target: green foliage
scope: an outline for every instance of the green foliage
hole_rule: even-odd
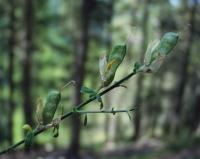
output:
[[[99,69],[101,78],[101,83],[102,83],[101,87],[105,87],[109,85],[113,80],[118,67],[122,62],[126,54],[126,45],[118,45],[113,48],[113,49],[108,55],[104,55],[101,59],[100,57],[99,65]]]
[[[55,114],[56,111],[59,103],[61,99],[61,94],[60,92],[56,90],[53,90],[49,92],[46,99],[43,110],[42,115],[43,120],[43,124],[46,124],[44,125],[51,123]]]
[[[104,105],[101,97],[98,93],[99,92],[94,90],[94,89],[86,87],[83,86],[80,91],[82,93],[88,94],[90,98],[96,97],[97,100],[100,104],[100,109],[102,109]]]
[[[161,39],[159,45],[159,51],[161,55],[168,55],[176,45],[178,41],[179,37],[178,33],[170,32],[169,32],[165,34],[164,35]]]
[[[99,66],[102,84],[100,88],[96,92],[94,89],[86,87],[82,87],[80,91],[81,93],[85,93],[89,95],[90,99],[84,103],[79,105],[78,107],[73,109],[73,111],[68,114],[64,115],[63,119],[74,113],[85,114],[84,119],[84,126],[86,126],[88,121],[87,117],[87,113],[112,113],[114,116],[116,113],[120,113],[125,112],[131,121],[131,116],[129,112],[135,109],[125,110],[116,110],[112,107],[111,111],[101,110],[104,105],[101,96],[105,94],[116,87],[120,86],[123,82],[131,77],[141,71],[148,72],[144,69],[149,69],[154,72],[152,65],[159,63],[161,59],[166,57],[169,53],[175,46],[177,42],[178,38],[178,34],[172,33],[166,33],[160,41],[155,43],[148,48],[145,56],[144,65],[139,64],[141,63],[135,62],[133,72],[128,75],[119,81],[115,83],[106,90],[102,92],[98,93],[102,88],[108,86],[113,80],[118,67],[122,62],[126,54],[126,45],[116,45],[113,49],[108,55],[103,57],[100,61]],[[50,127],[54,127],[53,131],[54,137],[58,137],[59,133],[59,123],[61,120],[61,118],[57,118],[57,120],[53,120],[55,114],[61,99],[61,91],[53,90],[49,92],[45,101],[44,107],[42,107],[42,101],[38,99],[38,104],[36,112],[37,117],[40,126],[41,122],[44,126],[51,125]],[[97,100],[100,104],[100,111],[90,111],[86,112],[77,110],[83,106],[89,103],[94,100]],[[33,139],[34,135],[34,131],[32,129],[28,124],[23,127],[27,132],[25,138],[25,146],[28,150],[32,144]],[[75,82],[74,81],[66,84],[61,90],[70,84]],[[48,127],[44,127],[45,131]],[[35,130],[38,131],[37,127]],[[42,113],[42,116],[39,115]]]
[[[80,91],[82,93],[90,94],[89,95],[90,97],[95,96],[97,92],[93,89],[91,88],[85,87],[83,86]]]
[[[176,45],[179,37],[180,36],[176,33],[171,32],[164,34],[160,41],[156,41],[150,44],[149,45],[146,52],[144,60],[144,66],[145,64],[144,71],[149,72],[156,72],[160,67],[164,61],[167,56],[172,50]]]
[[[34,132],[31,127],[30,125],[26,124],[23,126],[23,128],[25,131],[26,135],[25,136],[25,140],[24,138],[25,142],[25,149],[28,150],[29,150],[32,144],[33,144]]]
[[[140,68],[142,66],[139,62],[135,62],[133,68],[133,72],[137,72]]]
[[[53,130],[53,137],[55,137],[55,138],[59,136],[59,124],[55,124]]]

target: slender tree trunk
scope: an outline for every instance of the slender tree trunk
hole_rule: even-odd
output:
[[[33,111],[31,95],[32,79],[31,79],[32,61],[33,43],[33,15],[34,13],[33,0],[25,0],[25,13],[24,11],[25,19],[25,52],[23,62],[23,81],[22,85],[23,91],[24,102],[23,106],[24,108],[25,122],[31,125],[33,125],[33,115],[32,111]]]
[[[8,137],[9,143],[12,144],[13,142],[13,113],[15,108],[14,105],[13,97],[14,85],[13,77],[14,71],[14,56],[15,38],[16,31],[15,28],[15,18],[16,20],[15,13],[15,0],[10,0],[10,24],[9,31],[10,29],[9,42],[9,64],[8,73],[9,91],[9,103],[8,124],[8,130],[9,128],[8,134],[9,132]]]
[[[138,139],[139,135],[140,135],[141,119],[141,109],[142,99],[143,83],[143,79],[144,79],[143,75],[139,74],[136,82],[137,84],[136,94],[134,102],[133,107],[137,106],[138,108],[139,109],[135,112],[134,113],[135,119],[133,125],[134,123],[134,129],[133,140]],[[144,54],[147,46],[148,38],[148,26],[149,12],[148,5],[150,4],[150,0],[145,0],[144,3],[145,6],[144,9],[142,24],[142,38],[143,36],[141,52],[140,57],[140,62],[142,62],[144,58]]]
[[[197,129],[199,125],[200,119],[200,81],[199,83],[200,79],[198,78],[197,77],[197,81],[195,85],[194,92],[194,103],[191,110],[193,111],[189,113],[188,112],[187,118],[188,120],[186,124],[187,124],[191,133],[195,133],[195,132]]]
[[[75,91],[75,98],[74,105],[77,105],[81,103],[82,99],[82,94],[81,96],[80,90],[83,84],[85,75],[85,64],[87,60],[88,45],[89,41],[89,37],[88,33],[90,20],[90,14],[93,6],[94,0],[83,0],[81,15],[82,14],[81,20],[82,24],[82,31],[80,39],[76,47],[75,64],[74,68],[75,68],[74,74],[74,78],[76,82]],[[68,158],[72,158],[76,159],[79,158],[80,142],[80,132],[81,128],[80,121],[80,116],[78,115],[73,115],[72,118],[72,135],[69,149],[68,154]]]
[[[180,128],[180,121],[183,105],[183,97],[185,88],[188,78],[188,74],[187,70],[189,65],[190,54],[191,52],[191,48],[193,41],[194,32],[195,20],[196,7],[199,6],[196,4],[198,4],[197,0],[193,0],[193,5],[190,9],[189,12],[190,16],[189,23],[190,25],[187,38],[187,42],[183,51],[182,55],[182,59],[180,75],[180,80],[177,89],[177,93],[176,95],[177,99],[175,103],[175,115],[176,119],[175,126],[175,132],[178,133]]]

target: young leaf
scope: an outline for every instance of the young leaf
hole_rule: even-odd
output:
[[[110,53],[106,56],[105,55],[100,59],[99,63],[99,67],[101,78],[102,86],[100,87],[105,87],[109,85],[113,80],[118,67],[122,62],[125,56],[126,52],[126,45],[118,45],[114,47]]]
[[[26,124],[23,126],[23,130],[24,129],[26,134],[25,137],[24,141],[25,145],[25,149],[28,151],[29,151],[31,146],[33,142],[34,135],[34,131],[32,129],[30,125]]]
[[[145,54],[144,60],[144,64],[147,66],[149,66],[152,62],[153,61],[156,59],[159,53],[157,50],[157,48],[159,44],[160,41],[158,40],[156,40],[152,42],[148,45],[147,50]]]
[[[140,70],[138,69],[142,66],[141,65],[139,62],[135,62],[134,65],[133,71],[136,72],[138,71],[136,70]]]
[[[107,65],[107,57],[108,56],[104,55],[99,59],[99,69],[101,80],[103,81],[107,80],[105,78],[105,72]]]
[[[146,52],[144,60],[144,63],[147,68],[147,70],[145,67],[144,71],[149,72],[149,70],[155,72],[158,70],[164,61],[166,57],[176,45],[179,37],[177,33],[170,32],[165,34],[164,35],[160,41],[154,42],[149,45]]]
[[[24,132],[28,132],[33,131],[31,126],[28,124],[25,124],[25,126],[24,124],[22,128],[26,131]]]
[[[84,126],[88,125],[87,124],[87,114],[85,114],[84,119]]]
[[[61,99],[61,94],[60,92],[56,90],[53,90],[49,92],[46,99],[44,106],[43,112],[42,114],[43,124],[46,124],[44,125],[51,123],[52,121],[58,106]]]
[[[54,125],[53,132],[53,137],[55,137],[55,138],[59,136],[59,124],[55,126]]]
[[[80,91],[81,93],[92,94],[96,94],[96,91],[90,88],[86,87],[82,87]]]
[[[160,41],[160,44],[159,49],[161,50],[159,50],[161,55],[168,55],[171,51],[176,45],[178,41],[179,35],[177,33],[171,32],[169,32],[165,34],[164,35]]]
[[[25,148],[28,152],[29,151],[31,146],[32,146],[33,142],[34,134],[32,130],[31,132],[29,132],[26,134],[24,144],[25,142]]]
[[[41,98],[38,98],[36,102],[36,119],[38,123],[38,124],[42,123],[42,116],[43,106],[43,102]]]
[[[116,61],[116,59],[114,59],[107,64],[105,72],[107,72],[111,69],[113,65]]]

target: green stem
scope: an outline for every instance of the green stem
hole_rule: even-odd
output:
[[[123,78],[107,88],[99,93],[99,96],[102,96],[116,87],[117,87],[124,82],[136,74],[140,72],[143,72],[141,71],[133,71],[133,72],[129,74]],[[24,139],[20,141],[15,144],[10,146],[4,150],[1,151],[0,154],[1,155],[8,152],[9,151],[19,146],[24,143]],[[96,100],[97,97],[95,96],[93,97],[92,97],[76,106],[77,110],[83,107],[89,103],[95,100]],[[62,120],[74,114],[74,111],[72,111],[67,113],[62,116],[61,115],[61,120]],[[34,136],[36,136],[44,131],[45,131],[50,127],[45,127],[47,128],[43,128],[39,130],[35,130],[37,131],[34,133]]]
[[[83,114],[87,114],[102,113],[111,113],[111,114],[115,113],[113,114],[118,113],[122,113],[132,111],[137,109],[132,108],[134,109],[127,109],[129,110],[124,109],[118,110],[103,110],[89,111],[82,111],[80,110],[73,113]]]

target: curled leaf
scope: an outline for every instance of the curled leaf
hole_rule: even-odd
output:
[[[113,80],[117,69],[123,60],[125,56],[126,52],[126,45],[118,45],[113,48],[113,50],[106,56],[105,54],[101,59],[100,57],[99,65],[99,69],[102,83],[102,87],[105,87],[109,85]]]
[[[145,54],[144,60],[144,64],[147,66],[151,64],[157,57],[158,55],[159,57],[159,53],[157,49],[158,46],[160,41],[159,40],[155,40],[157,41],[152,42],[148,45],[147,50]]]
[[[114,58],[113,60],[108,63],[106,67],[106,71],[105,69],[106,72],[110,70],[111,69],[113,65],[116,61]]]
[[[22,128],[26,131],[24,132],[28,132],[32,131],[32,127],[28,124],[25,124],[25,126],[24,124]]]
[[[135,62],[134,65],[133,71],[136,72],[140,69],[141,65],[139,62]]]
[[[32,146],[33,143],[34,133],[33,131],[29,132],[28,132],[25,137],[24,141],[25,145],[25,149],[28,151],[29,151],[31,146]]]
[[[38,98],[36,102],[36,117],[38,124],[42,123],[42,115],[43,107],[43,103],[42,98]]]
[[[159,50],[161,55],[168,55],[176,45],[178,41],[179,35],[177,33],[171,32],[169,32],[165,34],[164,35],[160,41],[160,42],[159,46],[160,44]]]
[[[107,57],[108,56],[104,55],[100,58],[99,63],[99,69],[101,80],[103,81],[107,80],[105,78],[105,72],[107,65]]]
[[[24,129],[26,134],[25,135],[24,144],[25,142],[25,148],[28,152],[29,151],[32,144],[33,144],[34,132],[31,127],[30,125],[26,124],[23,126],[23,130]]]
[[[82,87],[80,91],[82,93],[91,94],[89,95],[93,94],[96,94],[96,91],[91,88],[86,87]]]
[[[60,92],[56,90],[53,90],[49,92],[46,99],[44,106],[44,108],[42,114],[43,124],[46,124],[44,125],[51,123],[55,114],[56,111],[59,103],[61,99],[61,94]]]
[[[53,137],[55,137],[55,138],[59,136],[59,124],[57,125],[55,125],[53,129]]]
[[[160,41],[156,41],[150,44],[147,49],[144,60],[144,66],[145,64],[144,71],[147,72],[152,72],[150,71],[156,72],[160,67],[164,61],[166,57],[172,50],[176,45],[179,37],[180,36],[176,33],[171,32],[164,34]]]

